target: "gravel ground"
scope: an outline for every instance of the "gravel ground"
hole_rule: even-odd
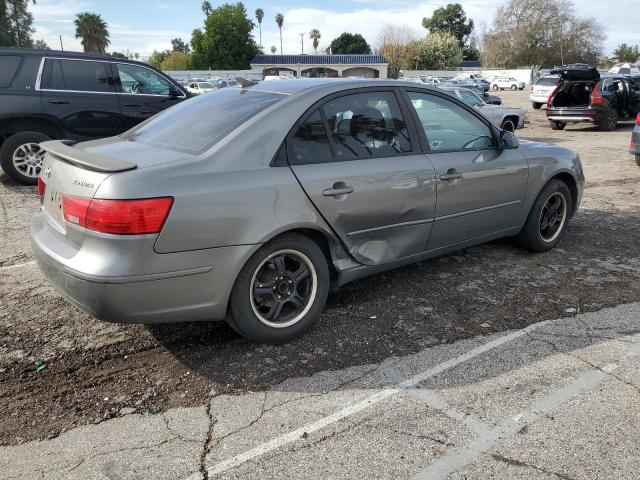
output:
[[[509,240],[501,240],[355,282],[330,296],[325,313],[309,335],[281,347],[248,344],[223,323],[178,324],[149,327],[116,325],[97,321],[68,304],[47,283],[31,260],[27,226],[38,205],[33,189],[14,185],[4,174],[0,174],[0,407],[0,445],[14,445],[35,439],[53,438],[76,426],[97,423],[129,411],[159,413],[173,407],[206,406],[212,391],[229,395],[263,391],[289,378],[310,376],[320,372],[380,362],[386,358],[412,354],[427,347],[522,327],[541,320],[594,311],[638,300],[640,292],[640,170],[627,151],[632,123],[623,124],[614,132],[599,132],[589,126],[569,126],[563,131],[551,131],[543,112],[530,109],[526,92],[500,92],[506,105],[529,108],[527,128],[518,132],[520,138],[544,141],[574,149],[581,155],[588,183],[580,212],[571,222],[568,233],[556,250],[542,255],[527,253]]]

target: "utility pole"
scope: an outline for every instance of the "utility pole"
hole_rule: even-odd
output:
[[[64,51],[62,39],[61,35],[59,35],[59,36],[61,51]]]
[[[304,37],[304,33],[300,33],[299,35],[301,36],[301,53],[304,54],[304,43],[303,41]]]

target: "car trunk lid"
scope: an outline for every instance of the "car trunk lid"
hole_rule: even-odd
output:
[[[579,64],[571,65],[564,66],[551,70],[550,74],[559,75],[562,80],[569,81],[576,81],[597,80],[601,77],[598,71],[593,65]]]

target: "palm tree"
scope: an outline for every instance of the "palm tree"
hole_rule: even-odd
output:
[[[282,13],[278,13],[275,18],[275,20],[277,24],[280,31],[280,51],[281,55],[283,53],[282,42],[282,28],[284,21],[284,16]]]
[[[203,1],[201,5],[201,9],[205,16],[208,17],[212,12],[212,6],[210,2],[205,0],[206,1]]]
[[[309,34],[309,38],[312,39],[313,42],[312,42],[315,53],[317,54],[317,50],[321,36],[321,34],[319,30],[315,28],[311,30]]]
[[[80,38],[85,52],[98,53],[105,53],[107,47],[110,43],[107,23],[102,19],[100,15],[88,12],[83,12],[78,14],[74,22],[76,29],[75,37]]]
[[[257,8],[255,12],[255,16],[259,25],[259,45],[262,46],[261,35],[261,24],[264,17],[264,12],[261,8]]]
[[[270,49],[272,54],[275,54],[277,50],[277,48],[274,44]]]

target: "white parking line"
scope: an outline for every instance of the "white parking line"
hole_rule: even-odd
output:
[[[300,439],[304,433],[310,434],[357,413],[399,393],[464,362],[527,334],[533,330],[547,325],[551,320],[547,320],[529,326],[500,337],[474,348],[459,356],[441,363],[404,381],[397,384],[395,388],[385,389],[339,411],[293,431],[264,443],[231,458],[214,465],[208,470],[210,476],[225,472],[257,457]]]
[[[618,368],[618,364],[610,364],[601,369],[595,369],[585,372],[574,381],[533,402],[522,412],[506,419],[494,428],[481,434],[477,438],[460,448],[445,455],[412,477],[412,480],[428,480],[445,479],[452,473],[472,463],[480,456],[514,435],[523,428],[534,422],[551,411],[561,406],[577,395],[593,388],[608,378],[611,378],[609,374]],[[637,356],[640,352],[640,344],[635,344],[625,352],[631,356]]]
[[[26,262],[18,264],[5,266],[0,266],[0,273],[6,271],[8,271],[17,269],[33,265],[37,262],[34,261],[28,261],[30,262]]]

